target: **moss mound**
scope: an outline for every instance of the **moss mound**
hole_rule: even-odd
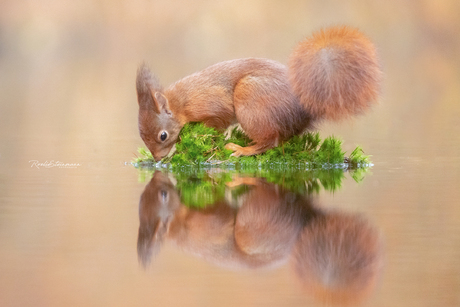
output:
[[[222,168],[249,169],[253,168],[274,169],[315,169],[319,168],[328,169],[332,168],[351,169],[368,168],[370,164],[369,156],[365,156],[361,147],[357,146],[347,158],[342,148],[342,140],[331,136],[321,140],[319,133],[307,133],[300,136],[295,136],[277,147],[258,155],[246,157],[231,157],[232,151],[224,149],[225,144],[231,142],[245,147],[252,141],[235,127],[227,140],[224,134],[217,131],[200,123],[192,123],[184,126],[179,136],[179,140],[176,144],[176,151],[174,155],[164,158],[161,162],[156,163],[147,148],[138,148],[139,155],[133,161],[134,166],[141,167],[169,168],[176,170],[193,167],[210,167],[217,166]]]

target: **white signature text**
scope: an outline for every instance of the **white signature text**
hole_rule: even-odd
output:
[[[82,166],[78,163],[66,163],[58,161],[53,160],[42,162],[37,161],[39,160],[29,160],[29,162],[31,165],[31,167],[36,167],[37,169],[44,168],[51,168],[55,167],[62,168],[76,168],[80,166]]]

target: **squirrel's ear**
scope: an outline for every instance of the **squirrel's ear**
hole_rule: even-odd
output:
[[[147,86],[142,86],[141,88],[138,84],[137,90],[138,100],[139,107],[142,109],[148,109],[153,107],[154,109],[155,105],[154,100],[152,93],[148,88]]]
[[[155,97],[156,91],[160,91],[162,88],[156,76],[151,73],[149,68],[143,63],[139,68],[137,72],[136,83],[136,87],[138,99],[138,103],[140,108],[146,110],[153,109],[156,113],[160,113],[161,110],[160,105]]]
[[[159,114],[162,111],[166,112],[167,114],[171,114],[171,112],[169,106],[168,99],[160,92],[153,92],[152,90],[153,101],[154,99],[154,104]]]

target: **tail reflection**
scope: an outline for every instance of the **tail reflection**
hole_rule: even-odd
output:
[[[305,290],[311,294],[317,299],[325,303],[337,305],[355,305],[372,293],[382,268],[383,259],[382,254],[382,243],[379,233],[365,220],[357,215],[351,215],[338,212],[325,214],[313,220],[305,226],[300,235],[294,248],[292,260],[295,271]]]
[[[326,212],[314,207],[310,196],[291,192],[277,185],[269,183],[259,178],[237,177],[226,183],[225,193],[226,197],[221,197],[208,207],[202,208],[189,207],[181,203],[181,198],[167,174],[157,171],[141,196],[139,208],[140,222],[138,241],[138,256],[141,264],[146,268],[152,257],[159,253],[162,243],[167,240],[187,252],[217,265],[229,268],[245,268],[276,267],[290,261],[304,289],[314,297],[324,302],[342,304],[359,302],[373,290],[381,270],[382,258],[382,248],[381,239],[377,231],[363,217],[337,212]],[[239,191],[235,197],[235,190]]]

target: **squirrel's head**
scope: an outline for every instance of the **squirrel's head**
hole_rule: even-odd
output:
[[[138,71],[136,83],[137,92],[139,107],[139,127],[140,135],[147,147],[151,152],[155,160],[158,161],[168,154],[173,146],[176,142],[180,131],[182,127],[180,123],[175,119],[171,111],[167,97],[162,93],[162,89],[157,79],[151,74],[149,69],[143,64]]]

